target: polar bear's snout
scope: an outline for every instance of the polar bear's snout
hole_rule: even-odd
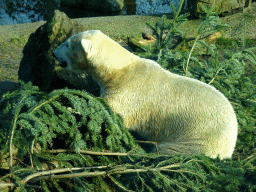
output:
[[[67,62],[63,61],[60,63],[60,65],[62,68],[66,68],[67,66]]]
[[[59,57],[58,58],[58,54],[56,52],[55,54],[55,50],[53,53],[53,57],[58,61],[60,66],[65,69],[68,65],[66,61],[65,61]]]

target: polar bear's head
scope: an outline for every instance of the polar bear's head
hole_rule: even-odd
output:
[[[65,69],[74,70],[83,70],[88,71],[88,69],[97,68],[101,67],[101,68],[105,67],[109,69],[119,69],[125,67],[129,62],[135,55],[134,55],[122,47],[117,43],[107,36],[98,30],[88,30],[90,31],[85,31],[72,36],[63,43],[54,51],[53,55],[59,62],[61,67]]]
[[[61,67],[65,69],[73,70],[80,69],[85,70],[87,69],[87,65],[88,59],[89,59],[95,55],[95,48],[93,45],[91,40],[93,36],[94,36],[98,33],[100,33],[100,31],[84,31],[86,32],[79,33],[73,36],[68,39],[63,43],[53,52],[53,56],[59,61]]]

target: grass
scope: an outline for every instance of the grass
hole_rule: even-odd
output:
[[[14,81],[19,78],[17,72],[19,67],[19,63],[22,57],[21,51],[27,42],[30,34],[36,31],[36,29],[45,23],[45,21],[40,22],[0,26],[0,69],[1,77],[0,81],[7,81],[6,77]],[[121,39],[127,42],[128,37],[141,37],[141,31],[147,32],[151,31],[146,26],[146,22],[153,24],[160,20],[161,16],[139,16],[135,15],[133,16],[117,16],[88,18],[74,19],[74,20],[79,22],[85,26],[85,30],[98,29],[116,41],[120,41]],[[256,46],[256,37],[251,38],[251,34],[255,34],[255,21],[251,17],[256,18],[253,14],[247,15],[240,15],[238,14],[234,16],[222,18],[222,22],[230,24],[232,27],[230,31],[224,33],[224,37],[221,37],[216,43],[222,50],[231,49],[232,42],[236,40],[230,40],[231,36],[234,39],[239,39],[243,35],[248,38],[246,41],[248,46]],[[201,21],[200,19],[193,19],[195,20],[190,20],[181,26],[180,29],[186,33],[190,37],[195,37],[197,28]],[[5,61],[10,58],[15,63],[11,65]],[[13,75],[2,75],[10,73]],[[241,22],[246,20],[248,22]]]
[[[216,45],[219,46],[223,46],[227,47],[232,46],[233,43],[239,43],[242,41],[240,40],[235,40],[227,38],[226,38],[222,36],[222,38],[221,36],[218,40],[217,38]],[[248,47],[256,45],[256,39],[248,39],[248,37],[245,41],[247,46],[250,46]]]

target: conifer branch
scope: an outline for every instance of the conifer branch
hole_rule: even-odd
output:
[[[177,182],[171,180],[165,176],[163,175],[161,175],[163,177],[170,182],[178,186],[178,187],[184,191],[186,191],[186,189],[182,187],[178,184],[177,183]],[[160,174],[159,172],[156,173],[160,176]]]
[[[132,169],[116,168],[104,171],[84,172],[77,173],[73,173],[73,171],[80,171],[96,169],[100,169],[109,168],[109,166],[100,166],[88,167],[66,168],[50,170],[37,172],[29,175],[24,178],[20,182],[21,185],[25,185],[29,182],[33,182],[50,179],[72,178],[77,177],[85,177],[104,176],[118,174],[146,172],[152,171],[155,172],[163,171],[168,172],[172,172],[189,173],[197,175],[196,173],[190,171],[186,171],[181,169],[177,170],[172,169],[176,167],[177,167],[181,166],[179,165],[170,166],[172,165],[158,168],[142,168]],[[5,183],[1,182],[0,184],[0,188],[11,187],[15,187],[19,185],[15,183]],[[72,173],[56,175],[55,174],[63,173],[64,172],[72,172]]]
[[[180,14],[180,12],[184,3],[185,0],[181,0],[177,11],[174,17],[175,20]],[[175,9],[176,8],[172,9],[175,10]]]
[[[43,191],[64,191],[62,186],[66,187],[71,191],[87,190],[96,191],[104,187],[108,188],[109,179],[122,190],[129,191],[156,191],[165,190],[174,191],[179,190],[202,191],[219,191],[226,189],[233,191],[245,190],[249,191],[256,188],[251,179],[256,173],[255,165],[256,160],[255,154],[241,161],[222,161],[211,159],[202,155],[188,156],[176,154],[172,156],[156,154],[145,154],[137,143],[151,143],[157,145],[157,143],[148,141],[135,141],[124,125],[121,117],[115,114],[103,99],[96,98],[83,91],[66,89],[53,91],[49,94],[40,92],[38,88],[29,84],[22,83],[21,89],[5,95],[1,98],[0,105],[6,107],[0,115],[0,144],[2,162],[6,161],[11,172],[0,178],[0,190],[7,187],[20,187],[24,192],[30,188],[39,188]],[[188,43],[192,39],[187,38],[179,28],[187,19],[188,14],[179,16],[184,0],[182,0],[178,10],[172,5],[174,18],[169,24],[165,16],[153,26],[148,24],[158,39],[156,45],[149,47],[143,56],[156,61],[165,68],[180,75],[184,75],[212,84],[228,98],[235,109],[240,129],[238,137],[237,150],[246,152],[255,146],[256,140],[255,118],[256,100],[256,92],[255,79],[245,67],[248,61],[255,65],[256,55],[251,50],[245,50],[245,39],[242,40],[242,51],[238,53],[226,50],[223,61],[219,61],[217,47],[200,40],[227,26],[222,24],[211,8],[203,7],[206,15],[198,28],[196,37],[191,49]],[[185,50],[178,47],[181,43],[187,43]],[[179,44],[171,45],[176,42],[175,35],[179,34]],[[29,185],[39,180],[41,186]],[[9,113],[10,118],[5,119],[5,113]],[[236,50],[238,50],[238,43],[233,43]],[[8,149],[11,158],[8,160]],[[5,120],[9,126],[4,126]]]
[[[109,177],[112,181],[114,183],[120,188],[124,190],[125,191],[131,192],[135,192],[136,191],[129,190],[127,189],[118,182],[110,175],[108,173],[107,177],[108,175],[108,179]]]
[[[12,144],[14,135],[14,132],[17,126],[17,122],[21,108],[21,106],[26,98],[27,95],[25,95],[18,104],[18,106],[16,110],[15,111],[14,121],[13,122],[12,129],[9,142],[9,152],[10,156],[9,165],[10,170],[12,170],[12,168],[13,162],[12,164],[13,159],[12,154],[13,156],[12,150],[13,152],[12,148]]]
[[[220,71],[226,64],[226,62],[225,62],[221,65],[220,66],[216,71],[213,77],[209,83],[208,82],[209,86],[215,79],[218,75]]]
[[[33,114],[36,110],[40,108],[46,104],[51,102],[61,96],[61,93],[60,95],[56,95],[56,96],[50,99],[43,102],[32,110],[30,113]]]

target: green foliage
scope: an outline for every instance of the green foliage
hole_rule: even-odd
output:
[[[95,98],[83,91],[64,89],[66,90],[56,90],[47,95],[45,93],[39,92],[37,87],[22,83],[23,86],[19,90],[5,95],[1,102],[6,104],[4,111],[5,114],[12,113],[14,117],[10,127],[4,130],[9,133],[9,144],[16,146],[20,145],[20,142],[23,142],[23,151],[26,147],[27,150],[32,152],[34,143],[36,142],[42,146],[42,150],[45,150],[52,146],[53,140],[59,134],[63,136],[66,145],[77,152],[81,149],[92,149],[97,151],[103,149],[122,152],[126,151],[124,146],[133,148],[135,144],[128,131],[124,126],[120,116],[116,117],[103,99],[99,98]],[[13,140],[14,136],[19,139]]]
[[[246,154],[251,154],[256,145],[256,88],[254,75],[249,68],[255,69],[255,65],[256,56],[250,49],[246,49],[246,43],[249,42],[252,46],[253,42],[242,38],[240,42],[221,38],[217,41],[219,45],[230,45],[226,47],[236,51],[234,52],[226,49],[224,54],[221,55],[214,44],[209,44],[201,39],[216,32],[224,33],[225,29],[229,29],[229,25],[221,24],[221,21],[214,11],[214,7],[209,9],[204,6],[202,7],[206,14],[198,28],[195,39],[187,38],[185,34],[181,32],[175,27],[179,24],[169,26],[164,17],[155,26],[151,26],[153,33],[158,39],[164,38],[156,34],[171,34],[177,31],[180,33],[175,33],[183,39],[174,45],[175,39],[175,35],[169,38],[165,44],[159,44],[159,39],[154,46],[149,46],[145,51],[137,54],[140,56],[155,60],[164,68],[178,74],[191,77],[212,85],[222,92],[228,98],[235,109],[239,125],[239,131],[235,154],[236,159],[243,159]],[[252,172],[245,165],[247,160],[241,161],[225,162],[215,163],[216,172],[211,172],[206,180],[210,184],[204,190],[200,188],[200,191],[251,191],[255,190],[255,176],[252,176],[255,171],[255,154],[249,158],[252,158],[254,163],[250,164]],[[189,51],[177,47],[182,44],[189,46]],[[182,23],[186,18],[180,20],[175,17],[172,22]]]
[[[234,40],[229,39],[222,37],[221,37],[217,39],[216,44],[217,45],[228,47],[228,46],[232,46],[234,42]]]
[[[89,155],[83,155],[84,151],[104,152],[120,152],[124,153],[138,147],[137,152],[143,152],[137,145],[135,141],[124,124],[120,116],[116,116],[103,99],[93,97],[84,91],[66,89],[56,90],[48,94],[39,91],[38,87],[32,86],[31,83],[27,84],[22,83],[21,88],[11,93],[4,94],[0,104],[4,111],[0,114],[1,124],[1,132],[0,139],[2,160],[8,153],[10,156],[9,163],[9,167],[12,172],[18,171],[18,173],[13,175],[19,185],[24,187],[24,183],[21,179],[24,175],[31,174],[37,170],[43,169],[46,163],[54,161],[61,167],[79,167],[100,165],[108,163],[113,165],[122,161],[117,157],[100,155],[92,157]],[[59,190],[59,183],[52,184]],[[22,163],[28,166],[24,169],[20,169],[23,168]],[[17,158],[22,164],[16,162]]]
[[[166,22],[166,18],[165,14],[164,17],[163,15],[161,21],[156,23],[155,26],[150,25],[152,24],[147,23],[148,26],[152,29],[153,29],[153,34],[157,37],[157,41],[153,52],[161,50],[159,51],[161,51],[169,46],[170,42],[177,34],[183,37],[184,35],[183,31],[179,30],[178,27],[186,22],[189,15],[189,13],[184,14],[179,16],[184,0],[182,0],[179,7],[177,11],[176,10],[174,4],[171,4],[171,7],[173,12],[173,16],[174,16],[173,20],[169,23]]]
[[[256,90],[255,79],[253,75],[248,73],[248,68],[255,65],[256,56],[251,50],[245,48],[248,41],[242,38],[240,42],[226,40],[230,45],[231,50],[235,50],[235,52],[226,49],[224,55],[219,53],[215,44],[209,44],[202,39],[216,32],[222,32],[229,28],[229,26],[225,24],[221,24],[221,21],[214,11],[214,7],[209,9],[205,6],[202,7],[206,14],[198,28],[196,37],[193,40],[186,38],[186,35],[177,29],[178,24],[168,24],[163,16],[162,20],[156,23],[156,25],[151,27],[155,35],[158,34],[164,35],[168,30],[167,40],[164,44],[159,44],[160,40],[157,41],[156,46],[149,46],[146,52],[138,53],[138,55],[155,60],[164,68],[178,74],[191,77],[212,85],[223,93],[228,98],[235,109],[239,125],[239,134],[236,149],[237,151],[247,153],[250,149],[255,147],[256,139]],[[190,48],[189,51],[179,49],[172,45],[175,39],[173,35],[168,36],[170,34],[178,32],[182,39],[179,44],[183,43]],[[177,23],[185,22],[186,18],[179,19],[176,14],[172,22]],[[222,37],[219,42],[224,42]],[[161,39],[161,37],[157,35],[157,39]]]
[[[186,21],[187,14],[178,16],[184,0],[176,12],[173,5],[174,19],[171,23],[166,23],[165,15],[155,26],[151,26],[157,38],[156,46],[148,47],[146,51],[139,54],[145,57],[156,60],[165,68],[173,72],[203,81],[214,86],[224,94],[231,102],[236,112],[239,125],[239,133],[236,150],[235,160],[225,160],[213,159],[200,155],[191,156],[181,155],[170,156],[155,154],[145,154],[124,126],[121,117],[113,113],[104,100],[94,97],[83,91],[66,89],[56,90],[48,94],[40,92],[38,88],[29,84],[22,83],[20,89],[4,95],[0,102],[1,111],[0,116],[0,137],[1,165],[5,172],[1,172],[0,187],[8,186],[18,191],[145,191],[246,191],[252,192],[256,190],[256,153],[244,158],[244,154],[250,153],[256,142],[255,119],[256,113],[255,78],[249,73],[248,66],[255,66],[255,55],[249,50],[245,48],[245,38],[239,43],[232,42],[232,50],[236,50],[235,54],[227,49],[224,55],[220,55],[215,45],[211,45],[201,40],[206,36],[225,29],[228,25],[222,25],[213,8],[209,9],[203,7],[206,15],[198,29],[198,33],[195,39],[189,39],[177,28]],[[178,35],[182,39],[177,43],[185,45],[191,50],[180,50],[174,42]]]
[[[7,158],[11,169],[9,174],[1,174],[0,187],[6,185],[16,187],[18,191],[131,191],[214,191],[218,190],[233,191],[253,191],[256,187],[254,183],[256,172],[255,168],[256,156],[252,155],[245,160],[239,161],[212,159],[201,155],[192,156],[180,155],[171,156],[154,154],[146,154],[140,149],[123,124],[122,119],[114,114],[106,103],[101,99],[91,96],[84,91],[65,89],[52,91],[48,94],[40,92],[38,88],[29,84],[25,84],[21,82],[22,86],[14,92],[5,94],[0,103],[2,108],[0,125],[1,129],[1,160],[3,164]]]
[[[217,45],[227,47],[232,48],[232,45],[237,43],[241,43],[238,41],[222,37],[221,37],[217,39],[216,44]],[[245,44],[248,46],[252,46],[256,44],[256,41],[252,39],[245,39]]]

